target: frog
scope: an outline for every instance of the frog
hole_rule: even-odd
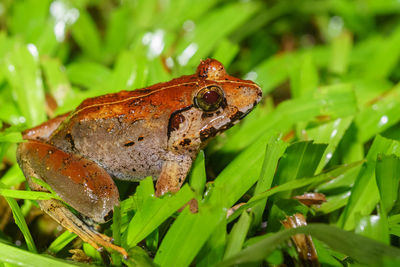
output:
[[[114,207],[119,205],[119,192],[113,179],[139,181],[151,175],[155,182],[155,196],[160,197],[167,193],[175,194],[180,189],[199,151],[215,136],[225,131],[243,119],[262,99],[262,90],[256,83],[231,76],[226,71],[222,63],[214,59],[207,59],[200,62],[195,73],[143,88],[130,91],[123,91],[85,99],[75,110],[56,117],[33,128],[25,130],[22,134],[24,141],[17,145],[17,161],[32,190],[48,192],[49,188],[37,182],[37,179],[45,182],[63,201],[56,199],[38,200],[39,207],[65,228],[76,234],[83,240],[99,250],[107,248],[120,252],[124,257],[129,257],[125,249],[114,244],[112,239],[96,230],[96,226],[112,219]]]

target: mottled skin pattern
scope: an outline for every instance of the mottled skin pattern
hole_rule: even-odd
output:
[[[42,208],[65,227],[79,235],[84,240],[98,248],[104,246],[119,250],[122,254],[127,255],[123,249],[111,244],[109,238],[94,231],[87,224],[91,220],[100,223],[106,221],[112,213],[113,207],[119,203],[117,190],[112,178],[136,181],[150,175],[156,180],[156,195],[159,196],[167,192],[175,192],[179,190],[199,150],[210,138],[232,126],[247,114],[261,100],[261,89],[251,81],[242,80],[228,75],[222,64],[215,60],[209,59],[201,62],[196,73],[134,91],[123,91],[85,100],[75,111],[55,118],[22,134],[28,141],[19,145],[17,153],[18,161],[33,190],[46,191],[31,180],[32,176],[45,181],[59,194],[62,199],[87,218],[85,223],[71,213],[58,200],[48,200],[39,202]],[[208,92],[210,88],[219,90],[206,101],[220,100],[212,111],[198,105],[200,96],[199,91]]]

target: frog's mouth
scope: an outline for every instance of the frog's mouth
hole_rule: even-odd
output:
[[[208,126],[202,127],[204,128],[200,130],[200,140],[203,142],[210,138],[214,137],[230,128],[236,124],[248,114],[249,114],[254,107],[253,105],[253,108],[248,109],[246,112],[242,112],[238,110],[231,116],[229,117],[228,121],[227,121],[220,126],[219,127],[211,126],[206,127]]]
[[[260,101],[261,97],[255,101],[241,110],[234,108],[236,110],[232,110],[232,115],[229,116],[227,120],[225,116],[221,116],[221,118],[223,118],[220,123],[215,123],[216,120],[218,120],[218,117],[213,120],[212,126],[209,125],[212,123],[209,123],[200,130],[200,140],[203,142],[210,138],[211,138],[225,131],[233,126],[250,113],[255,107],[258,103]]]

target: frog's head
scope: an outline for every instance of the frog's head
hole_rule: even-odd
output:
[[[192,91],[192,105],[185,110],[181,110],[172,115],[170,119],[169,127],[175,137],[171,141],[177,144],[178,138],[181,146],[188,145],[198,145],[204,143],[210,138],[228,129],[237,123],[251,111],[261,99],[262,92],[259,86],[253,82],[248,80],[243,80],[231,76],[227,74],[224,67],[219,61],[212,59],[208,59],[201,62],[197,69],[196,75],[198,80],[197,86]]]

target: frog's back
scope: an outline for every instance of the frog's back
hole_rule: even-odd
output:
[[[84,100],[75,110],[78,111],[92,107],[100,105],[106,105],[115,104],[131,101],[135,99],[139,99],[155,93],[162,90],[167,90],[174,87],[178,87],[186,85],[197,84],[198,80],[197,76],[193,75],[188,75],[166,82],[159,83],[145,88],[138,89],[131,91],[126,91],[126,90],[118,92],[90,98]]]
[[[156,178],[161,170],[163,156],[167,153],[168,125],[170,116],[174,109],[187,104],[182,102],[182,92],[176,93],[179,89],[177,81],[173,80],[170,82],[157,84],[147,88],[130,91],[125,91],[87,99],[64,121],[50,139],[50,143],[67,152],[78,154],[94,161],[115,177],[128,180],[135,180],[151,175]],[[178,81],[189,85],[196,83],[188,76]]]

